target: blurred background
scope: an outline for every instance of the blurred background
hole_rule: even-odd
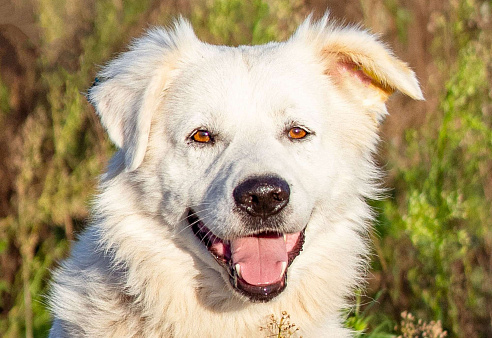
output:
[[[71,243],[86,224],[91,197],[95,193],[97,181],[114,149],[83,94],[90,86],[100,66],[123,50],[130,40],[152,25],[168,25],[179,13],[190,19],[199,37],[209,42],[234,45],[263,43],[275,39],[286,39],[310,12],[319,17],[329,8],[332,18],[348,23],[362,23],[394,49],[397,55],[412,66],[423,86],[426,102],[416,102],[396,93],[389,101],[390,116],[385,121],[378,160],[387,172],[388,199],[377,202],[371,201],[379,215],[373,231],[374,251],[367,290],[356,295],[354,308],[346,312],[347,325],[361,331],[357,336],[374,337],[445,337],[474,337],[492,337],[492,86],[492,1],[488,0],[292,0],[197,0],[0,0],[0,337],[46,337],[50,326],[50,318],[45,306],[51,269],[67,254]]]

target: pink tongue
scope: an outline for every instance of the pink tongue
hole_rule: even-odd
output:
[[[282,277],[282,262],[286,264],[288,260],[288,256],[285,242],[282,235],[274,234],[265,234],[258,236],[244,237],[231,241],[231,249],[232,261],[234,265],[240,264],[240,274],[242,279],[251,285],[268,285],[280,281]]]

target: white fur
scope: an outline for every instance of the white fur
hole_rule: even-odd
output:
[[[343,337],[351,335],[343,326],[340,310],[348,306],[352,290],[362,281],[368,252],[367,233],[372,214],[364,199],[378,196],[378,172],[371,159],[378,140],[378,125],[386,113],[385,101],[391,90],[399,90],[415,99],[423,99],[413,72],[370,34],[361,29],[331,25],[326,16],[317,23],[308,19],[288,41],[257,46],[226,47],[209,45],[198,40],[186,20],[179,20],[172,31],[156,27],[134,42],[129,50],[107,65],[99,76],[101,81],[89,91],[89,97],[113,141],[119,148],[102,180],[91,224],[81,235],[70,256],[54,274],[50,302],[54,318],[50,337],[262,337],[270,314],[280,317],[282,311],[287,311],[303,337]],[[228,238],[243,231],[241,217],[234,211],[233,190],[243,179],[260,174],[275,174],[285,179],[291,187],[290,202],[283,212],[288,216],[284,231],[296,232],[306,227],[304,249],[288,269],[288,285],[280,295],[267,303],[253,303],[233,290],[223,269],[193,234],[186,221],[187,209],[192,207],[208,227],[219,237]],[[190,143],[188,136],[197,128],[205,128],[218,135],[214,145],[201,147]],[[291,142],[284,131],[289,124],[301,125],[314,133],[302,142]],[[360,66],[367,76],[353,76],[358,72],[343,64]]]

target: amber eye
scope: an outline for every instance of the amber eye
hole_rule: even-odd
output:
[[[306,137],[308,133],[307,131],[302,128],[298,127],[294,127],[289,130],[288,135],[290,139],[302,139]]]
[[[208,143],[212,141],[212,136],[211,136],[209,131],[205,130],[196,130],[192,136],[192,138],[195,142],[204,143]]]

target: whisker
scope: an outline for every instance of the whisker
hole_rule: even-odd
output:
[[[194,225],[201,221],[200,218],[192,223],[188,224],[188,225],[177,232],[174,236],[178,236],[179,235],[184,231],[185,231],[190,228]],[[184,218],[180,220],[177,224],[175,224],[174,228],[176,228],[179,224],[180,223],[185,220],[192,216],[196,216],[198,212],[194,212],[195,213],[190,214]],[[205,208],[199,211],[199,212],[203,212],[208,211],[213,209],[211,208]],[[205,216],[206,216],[210,213],[206,213]]]
[[[181,223],[183,221],[192,216],[196,216],[199,212],[200,213],[213,209],[211,208],[204,208],[197,210],[196,212],[194,208],[193,210],[194,212],[190,214],[188,214],[183,218],[179,220],[178,220],[177,224]]]

